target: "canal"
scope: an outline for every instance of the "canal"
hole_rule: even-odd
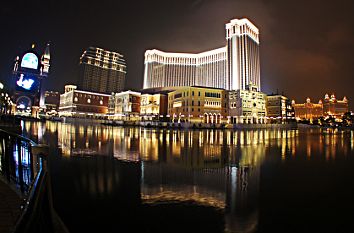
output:
[[[48,122],[22,122],[23,134],[39,143],[44,143],[50,145],[50,154],[49,165],[54,207],[71,232],[216,232],[354,232],[354,132],[316,129],[282,130],[249,130],[245,131],[148,129],[135,127],[127,128],[85,124],[69,124]]]

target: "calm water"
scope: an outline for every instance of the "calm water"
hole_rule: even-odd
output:
[[[96,125],[79,125],[50,122],[42,123],[24,122],[24,133],[39,142],[49,144],[51,152],[50,169],[54,206],[71,232],[249,232],[354,232],[354,132],[323,131],[319,129],[285,130],[226,131],[212,130],[192,130],[186,131],[112,127]]]

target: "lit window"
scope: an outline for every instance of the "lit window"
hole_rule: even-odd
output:
[[[100,102],[101,106],[103,103],[103,101],[101,99]]]
[[[91,103],[91,99],[87,99],[87,103]]]
[[[75,96],[74,101],[77,102],[78,100],[77,96],[76,98]]]

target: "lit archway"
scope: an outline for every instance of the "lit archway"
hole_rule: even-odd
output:
[[[16,110],[22,112],[29,110],[30,111],[32,106],[32,102],[30,98],[26,96],[20,96],[16,101]]]

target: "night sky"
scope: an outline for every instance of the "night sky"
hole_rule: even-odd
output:
[[[2,49],[0,56],[0,78],[5,84],[9,83],[14,58],[35,43],[38,49],[43,49],[47,41],[51,41],[51,73],[44,85],[47,90],[56,90],[63,92],[65,84],[75,83],[77,79],[79,57],[88,46],[96,46],[121,53],[125,56],[128,71],[126,85],[127,89],[139,90],[143,84],[144,50],[155,48],[173,52],[200,52],[224,46],[226,42],[224,24],[233,18],[247,17],[259,28],[261,45],[261,73],[262,91],[268,94],[278,91],[299,102],[304,102],[307,95],[317,102],[326,93],[334,93],[341,98],[345,95],[349,98],[351,110],[354,106],[354,0],[325,1],[321,0],[299,0],[295,1],[281,0],[152,0],[127,1],[111,0],[88,1],[84,0],[75,1],[71,0],[37,0],[31,1],[25,0],[11,1],[1,1],[0,12],[0,38]]]

